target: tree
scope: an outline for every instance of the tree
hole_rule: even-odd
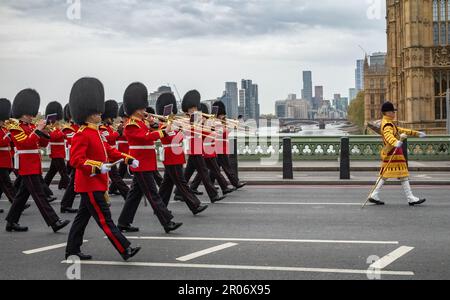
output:
[[[348,119],[362,130],[364,130],[365,120],[365,95],[363,91],[362,91],[360,92],[359,92],[356,98],[351,103],[348,110]]]

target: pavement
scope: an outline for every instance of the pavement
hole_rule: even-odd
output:
[[[435,187],[428,185],[414,187],[415,193],[428,199],[425,205],[418,207],[409,207],[400,188],[395,186],[386,187],[381,197],[388,203],[385,207],[370,206],[362,210],[361,204],[368,194],[368,186],[250,186],[231,194],[223,201],[212,205],[201,215],[194,217],[183,203],[169,203],[176,219],[185,224],[177,231],[168,235],[164,233],[150,207],[140,206],[134,225],[141,227],[141,232],[129,235],[133,244],[143,246],[142,251],[128,263],[124,263],[92,220],[86,231],[84,252],[94,255],[94,260],[79,267],[81,279],[120,279],[220,280],[349,279],[366,280],[375,278],[394,280],[450,279],[450,236],[448,232],[450,225],[450,186]],[[47,228],[34,203],[22,217],[20,224],[30,226],[30,233],[6,233],[3,229],[5,224],[4,215],[0,216],[0,238],[2,247],[0,279],[49,279],[64,280],[68,271],[78,270],[76,266],[64,261],[64,244],[67,238],[68,228],[57,234]],[[116,220],[123,205],[123,198],[115,196],[112,200],[112,215]],[[0,207],[7,209],[10,205],[3,198],[0,202]],[[72,220],[74,215],[61,216]],[[59,208],[57,202],[52,204],[55,209]],[[207,203],[207,196],[200,199]],[[55,193],[60,198],[61,192]]]

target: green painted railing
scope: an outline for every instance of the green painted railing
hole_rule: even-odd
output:
[[[291,137],[292,141],[292,146],[293,160],[297,161],[304,160],[337,160],[340,154],[340,137],[330,137],[318,136],[316,137]],[[437,161],[443,161],[450,160],[450,136],[432,136],[424,139],[412,138],[408,139],[408,155],[410,160]],[[238,142],[238,148],[239,160],[246,161],[254,161],[263,158],[273,157],[279,155],[280,160],[282,156],[282,142],[284,135],[277,138],[252,137],[240,138]],[[382,141],[380,136],[349,136],[350,142],[350,154],[352,160],[379,160],[382,147]]]

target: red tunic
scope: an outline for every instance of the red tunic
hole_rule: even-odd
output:
[[[230,154],[229,139],[230,131],[224,128],[220,128],[218,131],[218,135],[222,137],[218,138],[216,138],[216,153],[219,155],[228,155]]]
[[[66,155],[65,150],[65,134],[59,129],[57,129],[50,133],[50,144],[49,142],[50,150],[50,158],[54,159],[58,159],[60,158],[64,159]]]
[[[129,143],[129,154],[140,162],[139,168],[129,168],[134,172],[152,172],[157,170],[157,165],[155,141],[164,137],[164,133],[160,130],[152,132],[144,121],[134,117],[133,117],[125,124],[124,134]]]
[[[188,146],[185,152],[189,155],[203,155],[203,144],[202,131],[198,129],[193,129],[196,127],[192,126],[191,128],[192,129],[185,132],[186,140],[187,144],[188,142]]]
[[[126,153],[128,154],[129,152],[129,146],[127,138],[122,133],[117,139],[117,148],[119,152]]]
[[[111,147],[116,148],[116,143],[119,136],[119,133],[113,130],[112,126],[105,124],[106,125],[101,125],[100,128],[101,135],[105,137],[106,139],[106,140]]]
[[[71,124],[67,124],[62,130],[62,131],[65,135],[66,145],[66,154],[65,159],[68,161],[70,161],[70,151],[72,140],[74,136],[78,131],[80,128],[80,126],[74,123],[69,123]]]
[[[14,145],[17,150],[15,153],[15,168],[18,167],[19,175],[23,176],[32,175],[42,175],[42,166],[40,148],[47,146],[49,141],[47,139],[41,138],[35,133],[35,126],[20,121],[19,125],[10,129]]]
[[[123,158],[126,160],[132,159],[131,157],[118,151],[110,146],[102,136],[101,136],[97,126],[92,124],[86,126],[82,126],[73,138],[72,143],[70,164],[76,169],[75,182],[75,192],[79,193],[96,192],[107,192],[109,180],[108,174],[97,174],[98,170],[100,170],[102,164],[119,160]]]
[[[13,168],[12,164],[11,147],[11,140],[8,132],[5,128],[1,127],[0,130],[0,168],[3,169],[11,169]]]
[[[183,147],[183,135],[181,131],[173,131],[169,133],[164,137],[160,139],[163,146],[163,151],[164,155],[160,158],[166,166],[173,165],[183,165],[186,163],[184,150]]]
[[[215,137],[216,139],[216,133],[214,132],[204,132],[203,135],[203,156],[208,159],[209,158],[215,158],[217,157],[216,148],[216,142]]]

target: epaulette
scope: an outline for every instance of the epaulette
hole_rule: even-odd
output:
[[[82,132],[87,128],[89,127],[85,125],[83,125],[79,128],[78,132],[82,133],[80,132]]]
[[[23,128],[20,125],[20,123],[13,121],[9,121],[5,123],[5,127],[10,131],[14,130],[22,132],[24,132]]]
[[[136,127],[140,128],[140,125],[135,121],[137,120],[131,119],[130,119],[125,126],[125,127],[132,126],[138,126]]]

